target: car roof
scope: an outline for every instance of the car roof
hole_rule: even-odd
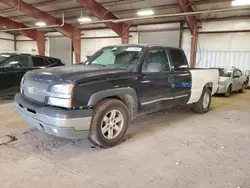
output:
[[[240,70],[238,68],[231,66],[233,67],[212,67],[210,68],[219,69],[235,69]]]
[[[8,52],[6,53],[0,53],[1,54],[3,54],[13,56],[23,55],[27,55],[35,57],[40,57],[54,59],[61,60],[58,58],[46,56],[35,55],[27,53],[23,53],[13,52],[10,53]]]

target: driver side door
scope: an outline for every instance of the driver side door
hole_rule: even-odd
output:
[[[139,98],[141,106],[141,113],[153,112],[170,107],[173,101],[173,96],[171,84],[173,83],[171,68],[169,58],[165,48],[161,47],[150,47],[146,57],[143,63],[141,77],[139,81]]]

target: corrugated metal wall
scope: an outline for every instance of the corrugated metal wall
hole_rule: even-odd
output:
[[[200,51],[202,52],[197,52],[196,63],[196,67],[199,68],[222,67],[225,67],[234,66],[241,69],[243,71],[250,70],[250,51]],[[188,58],[190,57],[190,52],[185,52]]]
[[[243,71],[250,70],[250,32],[236,32],[234,33],[227,33],[199,34],[198,40],[197,55],[196,60],[198,68],[221,67],[227,67],[234,66],[241,69]],[[201,31],[222,31],[245,30],[250,29],[250,18],[245,20],[224,21],[212,22],[204,22]],[[187,29],[183,33],[182,47],[185,52],[187,56],[188,60],[190,60],[190,54],[191,40],[190,33]]]

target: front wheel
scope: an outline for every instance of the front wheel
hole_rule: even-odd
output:
[[[226,97],[230,97],[232,92],[232,85],[229,85],[229,86],[226,93],[225,94]]]
[[[91,124],[89,132],[89,139],[93,144],[103,148],[107,148],[112,147],[120,143],[124,137],[128,127],[129,121],[129,115],[128,110],[126,106],[122,101],[115,99],[108,99],[102,101],[98,104],[95,106]]]
[[[193,105],[193,109],[196,113],[203,114],[208,112],[211,104],[211,91],[208,87],[204,87],[202,94],[198,102],[194,103]]]
[[[245,84],[244,83],[239,91],[239,93],[244,93],[245,88]]]

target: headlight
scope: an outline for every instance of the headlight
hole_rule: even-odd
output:
[[[71,99],[74,86],[73,84],[56,84],[58,85],[53,85],[50,90],[48,102],[49,105],[61,107],[70,108],[72,107],[72,101]]]
[[[69,99],[57,98],[53,97],[49,97],[48,104],[54,106],[69,108],[71,108],[72,104],[71,101],[73,100]]]
[[[54,93],[67,94],[71,94],[74,87],[74,85],[72,84],[58,84],[53,86],[52,85],[51,92]]]

